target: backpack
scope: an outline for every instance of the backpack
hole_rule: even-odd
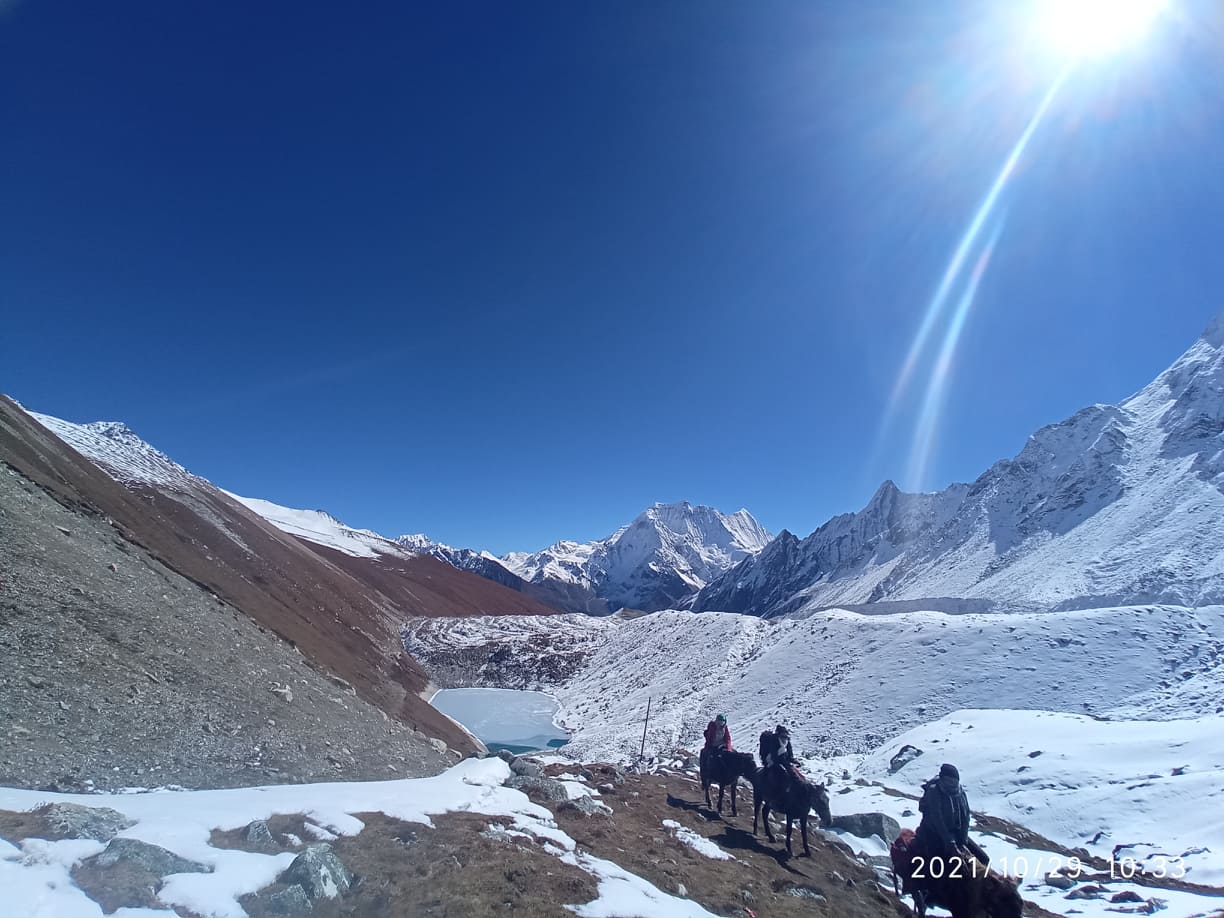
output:
[[[772,750],[774,735],[772,731],[767,730],[760,733],[759,746],[759,755],[762,765],[765,767],[768,753]]]
[[[903,892],[908,892],[913,869],[909,851],[916,837],[914,830],[908,828],[904,828],[890,846],[889,853],[893,867],[894,877],[894,886],[897,887],[897,878],[901,879],[901,889],[897,890],[899,896]]]

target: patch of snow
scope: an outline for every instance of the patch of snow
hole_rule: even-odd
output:
[[[715,843],[675,821],[676,820],[662,820],[662,826],[670,831],[681,843],[707,858],[718,860],[734,860],[735,858]]]
[[[599,894],[595,901],[579,906],[566,906],[581,918],[620,918],[627,915],[651,916],[651,918],[718,918],[694,902],[664,893],[646,881],[611,862],[584,853],[576,854],[570,853],[561,860],[583,869],[597,877]]]

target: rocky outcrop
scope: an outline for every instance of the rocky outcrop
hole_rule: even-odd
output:
[[[352,875],[327,844],[310,846],[297,857],[286,871],[277,879],[291,888],[296,885],[302,889],[308,899],[313,900],[335,898],[348,892],[352,881]]]
[[[158,877],[181,873],[212,873],[211,867],[183,858],[164,848],[133,838],[113,838],[101,854],[87,859],[87,863],[100,868],[109,868],[121,865],[144,871]]]

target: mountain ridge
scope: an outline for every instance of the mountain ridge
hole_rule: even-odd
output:
[[[1033,611],[1150,602],[1197,606],[1224,600],[1224,538],[1215,522],[1224,516],[1224,313],[1220,314],[1193,345],[1153,381],[1117,405],[1093,404],[1032,434],[1016,456],[996,462],[971,484],[954,484],[934,494],[907,494],[886,481],[861,511],[835,517],[806,537],[744,561],[698,592],[691,607],[702,611],[739,611],[770,617],[834,607],[857,608],[894,604],[948,611]]]

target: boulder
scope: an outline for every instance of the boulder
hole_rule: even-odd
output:
[[[516,775],[506,781],[506,786],[515,789],[522,791],[530,796],[537,796],[545,800],[553,802],[564,802],[568,800],[568,794],[563,783],[554,779],[543,777],[535,777]]]
[[[900,834],[901,828],[897,821],[882,813],[868,813],[864,814],[851,814],[834,816],[832,822],[832,828],[844,831],[861,838],[869,838],[873,836],[877,836],[886,843],[890,843]]]
[[[517,756],[513,753],[505,749],[499,749],[496,754],[497,757],[509,764],[513,762]]]
[[[1068,890],[1075,886],[1077,881],[1067,876],[1060,873],[1050,873],[1045,878],[1045,885],[1062,890]]]
[[[544,777],[544,772],[542,766],[536,762],[521,756],[513,759],[510,763],[510,769],[514,775],[537,778]]]
[[[335,898],[349,890],[353,877],[326,843],[309,847],[296,858],[285,872],[277,880],[290,886],[298,884],[309,899]]]
[[[279,847],[266,821],[262,820],[255,820],[248,824],[243,831],[243,838],[250,845],[261,848],[275,848]]]
[[[131,838],[115,838],[110,841],[105,850],[86,861],[90,865],[107,868],[120,864],[129,865],[160,877],[182,873],[211,873],[211,867],[185,859],[164,848]]]
[[[906,744],[890,759],[889,768],[890,774],[894,774],[902,769],[911,762],[923,755],[923,750],[911,745]]]
[[[1076,888],[1070,891],[1064,898],[1069,899],[1097,899],[1108,891],[1102,886],[1094,884],[1088,884]]]
[[[301,885],[294,884],[270,896],[268,900],[268,912],[273,915],[291,918],[308,915],[313,911],[312,903]]]
[[[443,754],[447,752],[448,748],[447,744],[441,739],[430,737],[428,740],[430,746],[434,748],[438,753]]]
[[[586,817],[595,816],[610,816],[612,812],[609,807],[590,796],[585,795],[575,799],[562,802],[558,807],[559,811],[577,812]]]
[[[114,809],[88,807],[70,803],[54,803],[36,811],[36,815],[42,816],[59,839],[90,839],[102,842],[108,842],[121,831],[132,826],[135,822]]]

